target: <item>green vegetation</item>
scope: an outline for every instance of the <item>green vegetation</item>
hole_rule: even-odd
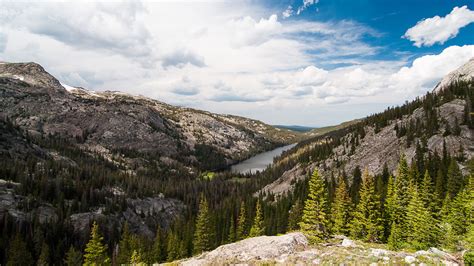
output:
[[[7,189],[24,199],[21,203],[22,210],[33,215],[31,220],[20,223],[7,213],[0,222],[0,263],[7,265],[30,265],[39,262],[63,262],[68,265],[79,265],[84,257],[84,263],[102,263],[107,260],[128,263],[150,263],[172,261],[233,241],[244,239],[254,232],[260,235],[274,235],[300,229],[309,235],[312,242],[322,241],[330,234],[349,234],[363,241],[385,243],[393,249],[418,249],[436,245],[451,250],[466,249],[465,260],[472,260],[473,248],[473,163],[462,156],[448,153],[446,149],[435,152],[429,152],[427,141],[434,134],[444,133],[445,124],[439,118],[435,108],[456,98],[467,101],[464,119],[457,122],[459,126],[473,128],[471,116],[474,97],[470,84],[459,83],[436,95],[431,94],[399,107],[391,108],[382,113],[304,141],[298,144],[299,153],[283,154],[275,166],[257,175],[240,175],[233,173],[207,173],[203,179],[179,165],[164,167],[153,166],[160,156],[149,155],[147,168],[126,169],[123,165],[113,164],[99,156],[85,152],[77,147],[73,141],[55,136],[35,136],[23,131],[10,120],[0,120],[1,144],[0,177],[12,182]],[[332,173],[328,166],[324,177],[317,172],[307,174],[306,179],[295,182],[293,191],[278,197],[267,194],[257,194],[260,189],[300,163],[304,166],[323,161],[333,154],[334,148],[342,144],[350,150],[355,149],[365,135],[365,127],[369,126],[379,130],[392,122],[412,113],[416,108],[424,108],[426,115],[415,121],[395,127],[396,135],[408,139],[408,146],[416,152],[411,161],[401,157],[396,175],[390,176],[387,172],[372,176],[360,171],[364,165],[350,173]],[[77,233],[67,221],[72,214],[103,210],[104,216],[113,216],[127,211],[126,198],[156,197],[161,192],[165,197],[178,199],[188,206],[170,225],[156,228],[156,235],[151,237],[140,236],[124,224],[108,224],[108,220],[97,219],[92,227],[90,239]],[[55,208],[58,219],[40,224],[39,217],[34,210],[42,204],[48,204]],[[21,158],[10,157],[7,151],[11,148],[6,140],[13,138],[22,139],[22,147],[31,152]],[[205,165],[210,169],[219,167],[221,160],[208,155],[218,156],[209,147],[201,146],[196,155],[210,160]],[[36,145],[74,161],[55,160],[44,155],[34,153]],[[115,195],[104,188],[119,187],[127,195]],[[449,134],[457,134],[457,126],[452,124]],[[338,178],[336,183],[331,174]]]
[[[257,201],[256,209],[256,213],[252,226],[250,230],[249,237],[254,237],[263,235],[265,230],[264,228],[263,221],[263,217],[262,208],[260,202],[261,201]]]
[[[84,259],[84,264],[89,265],[104,265],[110,263],[110,260],[107,254],[107,246],[103,244],[103,238],[100,234],[98,224],[94,222],[91,230],[90,239],[86,246],[85,250]]]
[[[214,244],[214,233],[215,229],[212,223],[209,212],[207,200],[202,196],[199,206],[199,210],[196,221],[196,227],[193,244],[194,248],[194,253],[197,254],[204,252],[202,251],[207,251],[213,248]]]
[[[310,243],[317,243],[324,239],[328,236],[328,224],[329,222],[326,211],[327,205],[326,207],[327,202],[326,201],[327,191],[325,187],[323,179],[319,175],[317,170],[315,170],[309,181],[309,194],[304,206],[302,219],[299,225],[301,229],[307,236]]]

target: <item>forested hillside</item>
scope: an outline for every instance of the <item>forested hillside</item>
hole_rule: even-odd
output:
[[[473,212],[472,107],[474,103],[473,81],[454,82],[435,93],[429,93],[413,101],[302,142],[275,160],[274,166],[254,175],[242,175],[223,171],[208,178],[200,173],[213,168],[223,154],[205,145],[192,151],[187,149],[185,133],[174,136],[167,131],[178,124],[163,122],[164,128],[150,135],[152,139],[157,134],[184,146],[168,156],[153,154],[154,148],[140,143],[149,139],[132,136],[133,150],[122,138],[98,125],[93,133],[86,131],[74,137],[60,132],[71,131],[70,123],[57,122],[58,117],[47,119],[39,114],[64,106],[65,110],[80,108],[99,108],[98,102],[104,101],[122,106],[112,112],[107,121],[115,119],[114,113],[139,100],[110,94],[83,97],[52,86],[41,86],[12,78],[2,78],[0,88],[2,95],[2,118],[0,124],[0,263],[25,264],[63,263],[70,265],[81,263],[149,263],[171,261],[215,248],[222,244],[258,235],[274,235],[296,230],[304,231],[315,244],[333,234],[344,234],[367,242],[386,243],[393,249],[416,249],[438,246],[454,251],[471,249]],[[92,144],[108,148],[117,142],[123,144],[110,156],[100,150],[90,148]],[[46,102],[54,98],[54,107],[34,104],[38,98],[31,98],[30,93]],[[271,146],[273,142],[262,134],[256,137]],[[238,119],[228,116],[220,119],[237,123]],[[135,118],[124,118],[140,129],[143,125],[135,124]],[[246,129],[241,132],[243,138],[253,134]],[[55,81],[39,79],[45,85]],[[70,111],[64,111],[63,116],[69,119]],[[200,141],[196,138],[195,147],[200,147]],[[252,138],[252,146],[260,142]]]

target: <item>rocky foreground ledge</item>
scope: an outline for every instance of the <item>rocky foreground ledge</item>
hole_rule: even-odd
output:
[[[306,237],[302,233],[297,232],[279,236],[265,236],[250,238],[234,243],[221,246],[214,250],[189,259],[178,261],[171,264],[176,265],[184,265],[188,266],[203,265],[306,265],[328,264],[369,265],[463,265],[462,260],[450,254],[435,248],[413,252],[399,251],[397,252],[384,249],[385,245],[363,243],[351,240],[343,236],[337,236],[323,244],[317,245],[309,245]]]

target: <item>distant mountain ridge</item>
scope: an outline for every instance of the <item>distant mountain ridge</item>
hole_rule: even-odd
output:
[[[161,165],[179,164],[186,166],[193,165],[199,169],[212,169],[221,168],[271,148],[296,141],[301,138],[299,133],[270,126],[259,121],[231,115],[221,115],[189,108],[178,107],[140,96],[134,96],[119,92],[96,92],[60,84],[60,82],[44,70],[40,65],[33,63],[0,63],[0,116],[9,119],[22,128],[33,134],[57,135],[75,140],[80,147],[122,164],[129,166],[139,164],[144,166],[144,162],[134,159],[137,152],[146,158],[151,156],[158,159]]]
[[[298,132],[307,132],[312,130],[316,128],[316,127],[303,126],[295,125],[274,125],[274,127],[283,129],[287,129]]]

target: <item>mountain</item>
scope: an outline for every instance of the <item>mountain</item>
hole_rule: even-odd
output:
[[[434,224],[441,230],[430,244],[468,247],[456,239],[463,240],[466,234],[467,210],[449,217],[453,209],[448,201],[463,205],[469,185],[467,177],[474,167],[473,128],[474,80],[464,78],[471,75],[468,62],[439,89],[402,105],[368,117],[303,133],[274,127],[252,119],[173,106],[148,98],[110,91],[100,92],[63,85],[36,63],[0,63],[0,264],[6,264],[17,251],[38,261],[49,248],[51,262],[62,262],[71,247],[82,257],[93,224],[94,234],[102,234],[105,253],[112,258],[113,264],[128,264],[132,256],[148,263],[173,261],[192,256],[196,251],[218,249],[189,260],[211,260],[226,255],[233,262],[234,249],[259,257],[258,250],[279,251],[275,261],[304,263],[331,260],[316,254],[338,254],[346,258],[355,252],[363,257],[378,253],[376,260],[388,258],[398,263],[405,252],[373,251],[384,247],[391,237],[393,223],[387,209],[390,180],[397,180],[403,174],[410,182],[402,189],[414,194],[421,185],[431,191],[430,203],[439,222]],[[310,196],[328,202],[323,208],[331,225],[336,216],[332,213],[337,188],[347,188],[347,206],[358,206],[361,196],[372,199],[370,207],[380,214],[374,231],[380,235],[354,249],[349,249],[330,237],[327,231],[321,246],[302,247],[293,236],[267,237],[237,241],[251,235],[274,235],[285,234],[298,229],[309,190],[319,186],[319,191]],[[225,171],[207,172],[222,168],[262,151],[294,141],[299,143],[275,159],[273,164],[264,171],[252,174],[242,174]],[[308,178],[315,169],[320,170],[314,180],[322,181],[309,186]],[[419,199],[411,205],[413,215],[421,205]],[[374,180],[373,187],[367,188],[364,180]],[[421,249],[435,252],[424,241]],[[418,199],[405,193],[403,200]],[[424,172],[431,178],[425,187]],[[409,253],[414,259],[427,255]],[[294,244],[302,250],[292,250],[288,246]],[[333,234],[331,226],[323,227]]]
[[[434,89],[434,93],[442,91],[445,88],[456,82],[465,81],[469,82],[473,80],[474,78],[474,58],[471,58],[470,60],[459,68],[453,71],[447,75],[440,81]]]
[[[473,157],[474,150],[473,117],[472,109],[474,97],[474,91],[472,87],[474,83],[474,59],[472,59],[458,69],[450,73],[436,86],[432,92],[400,107],[389,108],[384,112],[370,116],[366,118],[347,122],[335,127],[331,127],[318,133],[319,128],[304,134],[310,134],[314,133],[315,137],[301,142],[294,148],[283,156],[273,167],[279,169],[275,180],[259,191],[268,194],[282,195],[293,189],[296,181],[304,180],[312,170],[318,169],[327,176],[351,175],[356,169],[367,168],[370,174],[382,174],[385,168],[391,174],[395,173],[398,162],[402,154],[410,162],[414,161],[421,157],[435,154],[441,155],[445,152],[451,156],[460,157],[466,162]],[[468,169],[461,163],[462,170],[466,173]]]
[[[10,238],[29,225],[28,234],[48,234],[51,246],[60,241],[67,241],[54,260],[60,261],[69,244],[84,244],[92,221],[104,221],[103,232],[112,245],[118,240],[117,232],[127,224],[132,233],[151,239],[156,235],[157,227],[166,230],[184,221],[191,224],[196,202],[203,191],[213,191],[212,200],[218,203],[228,196],[236,198],[242,187],[257,186],[253,182],[245,184],[219,181],[203,183],[199,177],[201,172],[223,168],[258,153],[302,139],[301,133],[276,128],[256,120],[230,115],[222,115],[194,109],[178,107],[144,97],[109,91],[99,92],[64,85],[36,63],[4,63],[0,64],[0,222],[2,229],[0,240],[0,264],[6,263],[6,252]]]
[[[167,167],[171,165],[191,166],[197,170],[209,170],[222,168],[258,153],[285,144],[292,143],[301,138],[297,132],[273,127],[258,121],[236,116],[214,114],[209,112],[173,106],[141,96],[134,96],[118,92],[99,92],[63,85],[36,63],[0,63],[0,116],[8,119],[32,135],[53,135],[72,140],[82,149],[97,154],[115,163],[125,165],[131,170],[147,166],[147,161],[157,161],[160,167]]]
[[[305,133],[306,136],[310,137],[314,137],[318,136],[323,135],[332,131],[345,128],[350,126],[360,121],[360,119],[356,119],[354,120],[348,121],[341,123],[337,125],[322,127],[312,129],[306,132]]]
[[[276,128],[288,129],[293,131],[302,132],[306,132],[310,131],[315,128],[313,127],[302,126],[294,125],[275,125]]]

